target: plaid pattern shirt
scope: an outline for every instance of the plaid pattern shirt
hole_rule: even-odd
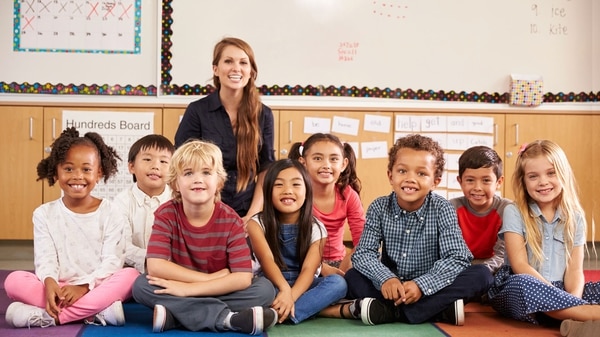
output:
[[[366,214],[366,223],[360,240],[352,259],[354,268],[371,280],[376,288],[380,289],[386,280],[396,277],[403,281],[413,280],[419,287],[424,295],[432,295],[453,282],[458,274],[468,267],[473,257],[465,243],[458,223],[455,209],[449,201],[434,193],[429,193],[421,207],[417,211],[407,212],[399,207],[396,195],[393,191],[389,196],[378,197],[369,207]]]

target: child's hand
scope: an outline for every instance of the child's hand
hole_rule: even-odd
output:
[[[164,279],[148,275],[147,277],[149,284],[163,288],[164,289],[158,289],[154,290],[154,294],[167,294],[180,297],[186,297],[186,289],[185,287],[188,283],[181,282],[177,281]]]
[[[60,304],[61,308],[65,307],[70,306],[86,294],[89,290],[89,286],[86,284],[82,285],[66,285],[62,287],[62,293],[64,297]]]
[[[279,292],[276,297],[271,307],[277,311],[279,319],[278,323],[283,323],[288,317],[290,314],[292,317],[295,315],[294,308],[294,301],[292,295],[291,289],[286,289]]]
[[[391,278],[384,282],[381,288],[381,292],[384,298],[388,300],[392,300],[397,305],[404,303],[405,297],[405,291],[401,281],[397,278]]]
[[[325,263],[322,263],[321,274],[324,277],[335,274],[337,274],[343,277],[345,274],[342,270],[329,265]]]
[[[46,299],[46,310],[50,316],[54,318],[57,323],[59,322],[58,316],[61,311],[60,303],[64,300],[64,296],[62,295],[62,291],[57,282],[53,278],[47,277],[44,282]]]
[[[404,299],[401,299],[401,302],[394,304],[398,305],[402,303],[407,304],[411,304],[416,302],[421,299],[422,293],[420,289],[414,281],[409,281],[402,283],[402,285],[404,287],[404,291],[405,295]]]

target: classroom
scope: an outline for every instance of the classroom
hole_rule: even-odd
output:
[[[14,0],[0,3],[0,83],[0,149],[12,163],[6,165],[0,193],[0,243],[33,240],[31,213],[41,204],[61,197],[61,188],[36,180],[35,166],[50,152],[51,143],[69,126],[100,133],[125,158],[132,142],[150,133],[162,134],[172,141],[188,104],[212,92],[212,46],[225,35],[245,39],[255,51],[259,70],[256,82],[263,103],[272,109],[274,118],[275,159],[287,158],[292,145],[317,132],[332,133],[352,146],[357,156],[357,173],[362,182],[361,201],[365,209],[377,198],[392,191],[386,173],[389,149],[399,137],[418,132],[440,142],[446,154],[446,169],[435,193],[449,199],[463,194],[457,180],[459,154],[473,145],[487,145],[503,157],[505,181],[498,194],[510,199],[515,198],[510,184],[520,146],[536,139],[551,139],[563,147],[573,169],[588,224],[587,240],[591,248],[600,238],[595,222],[600,206],[594,199],[600,188],[600,171],[592,169],[600,162],[600,110],[600,3],[594,0],[529,0],[483,1],[403,0],[379,1],[348,0],[258,1],[127,0],[108,2],[41,2]],[[112,180],[97,186],[97,196],[111,197],[132,182],[125,160]],[[531,327],[517,326],[519,333],[532,333]],[[441,334],[461,336],[455,329]],[[489,320],[492,313],[474,313]],[[344,241],[351,242],[350,232],[346,231]]]

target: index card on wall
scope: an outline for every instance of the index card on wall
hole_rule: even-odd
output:
[[[445,133],[433,133],[429,134],[423,134],[423,136],[426,136],[431,138],[435,141],[437,141],[442,148],[445,149],[447,148],[447,134]]]
[[[492,148],[493,148],[494,145],[493,136],[477,135],[470,135],[469,138],[469,147],[476,146],[486,146]]]
[[[450,189],[461,189],[461,187],[457,180],[458,172],[448,172],[447,177],[448,175],[448,181],[447,188]]]
[[[447,132],[447,116],[422,116],[421,121],[421,132]]]
[[[446,169],[449,170],[453,170],[458,171],[459,167],[458,163],[460,156],[460,154],[446,154]]]
[[[373,142],[361,142],[361,159],[387,158],[388,154],[388,145],[386,141],[377,141]]]
[[[470,147],[469,144],[469,135],[465,134],[447,134],[447,146],[443,147],[448,150],[465,150]]]
[[[324,133],[330,133],[331,127],[331,119],[327,118],[305,117],[304,120],[304,127],[303,131],[305,134]]]
[[[395,122],[395,131],[401,132],[414,133],[420,131],[421,117],[419,116],[401,115],[397,115]]]
[[[473,117],[469,116],[449,116],[447,119],[447,126],[449,132],[462,132],[485,133],[494,133],[494,118],[492,117],[477,116]]]
[[[352,148],[355,154],[356,158],[360,158],[359,145],[359,143],[357,142],[347,142],[341,141],[344,143],[345,143],[349,144]]]
[[[443,171],[440,182],[437,186],[437,188],[446,188],[447,186],[447,173]]]
[[[364,131],[370,131],[384,133],[390,133],[391,117],[387,116],[373,115],[368,115],[368,114],[364,116]]]
[[[398,132],[396,132],[394,136],[394,143],[400,138],[405,137],[409,135],[410,135],[410,133]]]
[[[357,136],[359,129],[359,123],[360,123],[358,119],[349,118],[345,117],[335,116],[333,118],[332,131],[337,133],[350,135]]]

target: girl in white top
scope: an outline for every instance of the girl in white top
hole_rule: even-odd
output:
[[[344,277],[334,274],[324,277],[318,277],[327,233],[322,223],[312,215],[312,194],[310,178],[303,165],[297,161],[288,159],[273,162],[265,174],[263,189],[264,201],[263,212],[249,220],[247,228],[252,247],[261,267],[260,274],[266,276],[277,289],[277,294],[271,307],[277,311],[280,324],[286,320],[296,324],[316,315],[323,309],[338,301],[346,295],[347,287]]]
[[[118,156],[113,148],[106,145],[99,134],[91,132],[80,138],[76,128],[67,128],[53,144],[50,156],[42,160],[37,167],[38,179],[47,179],[50,186],[58,182],[63,192],[62,198],[39,206],[33,213],[35,273],[24,271],[16,271],[9,274],[5,282],[5,289],[8,296],[15,301],[6,310],[6,322],[13,327],[52,326],[82,320],[89,324],[114,325],[123,325],[125,321],[121,302],[130,298],[133,282],[139,274],[134,268],[122,268],[124,259],[123,219],[108,200],[95,198],[90,194],[100,179],[108,180],[117,170]]]

